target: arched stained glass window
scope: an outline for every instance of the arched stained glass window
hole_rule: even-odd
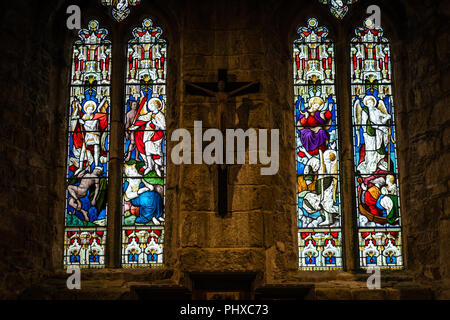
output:
[[[342,268],[342,243],[339,180],[339,165],[337,119],[337,110],[335,86],[335,62],[334,43],[327,38],[328,30],[324,27],[319,27],[317,20],[313,18],[308,20],[308,27],[301,27],[298,31],[298,39],[294,41],[293,53],[294,57],[294,81],[297,160],[297,194],[299,257],[299,265],[301,270],[329,270]]]
[[[162,33],[161,28],[153,26],[152,20],[146,18],[141,25],[133,30],[133,39],[128,42],[126,88],[125,125],[126,130],[125,139],[123,202],[122,237],[122,266],[129,268],[145,268],[162,266],[163,261],[164,231],[164,210],[166,171],[166,130],[165,118],[166,106],[166,70],[167,44],[165,40],[160,37]]]
[[[403,268],[401,226],[396,141],[395,129],[394,104],[392,93],[391,54],[389,42],[383,35],[383,29],[375,27],[371,19],[367,19],[362,27],[356,29],[356,37],[351,40],[351,57],[352,95],[356,183],[357,211],[357,217],[360,253],[360,264],[362,268],[376,267],[392,269]]]
[[[108,33],[106,29],[99,28],[99,23],[94,20],[89,22],[88,28],[79,31],[79,40],[73,44],[69,110],[68,137],[67,181],[67,197],[65,219],[64,265],[69,266],[74,265],[84,268],[96,268],[104,266],[104,256],[107,220],[107,199],[109,144],[109,126],[111,71],[111,42],[106,39]]]

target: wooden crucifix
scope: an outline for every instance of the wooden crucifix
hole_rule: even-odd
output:
[[[231,98],[236,96],[259,92],[260,87],[260,83],[256,81],[252,82],[227,82],[227,69],[219,69],[218,74],[218,83],[200,83],[186,82],[186,91],[188,94],[214,97],[217,102],[217,127],[222,133],[224,138],[223,145],[223,153],[224,159],[226,154],[226,129],[232,129],[228,126],[234,127],[234,119],[227,108],[227,103]],[[225,217],[228,212],[228,168],[226,164],[219,164],[217,167],[218,181],[217,200],[218,212],[221,217]]]

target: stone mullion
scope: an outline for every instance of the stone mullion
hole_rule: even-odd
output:
[[[336,78],[336,85],[338,105],[339,133],[340,166],[341,186],[341,201],[342,219],[344,271],[356,271],[358,267],[358,247],[357,234],[355,198],[355,189],[353,163],[353,144],[352,111],[350,89],[350,71],[349,44],[346,35],[345,28],[341,25],[339,29],[339,39],[336,43]]]
[[[122,190],[123,138],[124,129],[123,126],[123,100],[124,88],[125,44],[120,35],[121,28],[119,24],[115,24],[112,31],[112,57],[111,102],[110,147],[109,172],[108,199],[108,219],[106,253],[106,268],[116,268],[120,267],[121,259],[121,238]]]

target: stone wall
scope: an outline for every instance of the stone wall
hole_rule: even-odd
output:
[[[450,172],[449,168],[450,160],[449,138],[450,124],[450,99],[449,52],[450,34],[448,28],[450,9],[448,2],[424,1],[420,9],[409,8],[411,17],[409,25],[408,57],[409,65],[403,67],[403,72],[409,76],[402,87],[407,98],[405,110],[400,116],[405,141],[401,150],[404,157],[401,163],[404,174],[402,179],[406,194],[404,215],[408,217],[408,223],[405,227],[408,248],[407,253],[409,267],[417,279],[436,284],[438,296],[449,298],[449,218]]]
[[[52,182],[55,177],[55,168],[64,168],[63,163],[54,163],[54,151],[59,148],[55,143],[57,122],[65,120],[58,115],[57,106],[49,103],[58,92],[52,85],[51,77],[59,77],[52,65],[60,58],[51,56],[50,49],[54,44],[48,42],[46,34],[48,30],[46,24],[50,10],[41,7],[38,2],[16,1],[9,4],[1,13],[2,28],[1,93],[2,108],[0,109],[1,119],[0,154],[1,152],[0,207],[2,221],[0,225],[1,242],[0,253],[2,257],[0,261],[0,298],[14,297],[31,284],[37,283],[52,270],[52,249],[56,240],[55,235],[57,227],[53,219],[55,213],[50,209],[58,191],[52,188]]]
[[[87,19],[94,16],[116,34],[118,40],[147,13],[163,26],[170,40],[169,75],[169,100],[168,133],[179,127],[192,129],[194,120],[202,120],[204,128],[215,127],[214,99],[188,95],[182,81],[212,82],[217,80],[217,69],[228,69],[229,81],[261,81],[261,92],[235,98],[228,107],[236,107],[235,127],[280,129],[280,170],[277,176],[260,176],[260,166],[236,165],[230,168],[231,214],[224,218],[217,216],[214,193],[217,184],[215,168],[205,165],[168,166],[166,269],[137,271],[117,269],[117,255],[111,254],[106,270],[83,271],[83,291],[71,292],[65,289],[66,274],[61,265],[65,190],[65,130],[71,43],[77,34],[65,28],[65,3],[61,0],[51,4],[31,4],[27,1],[16,1],[2,13],[3,57],[0,65],[2,72],[2,114],[0,204],[3,220],[1,225],[0,298],[129,298],[132,285],[185,285],[188,272],[235,272],[252,271],[259,274],[258,285],[311,284],[314,288],[313,299],[352,299],[449,298],[449,209],[449,140],[450,130],[448,56],[450,6],[443,1],[363,1],[353,5],[347,18],[340,23],[329,14],[327,8],[315,1],[236,0],[226,1],[184,0],[143,2],[121,26],[114,23],[102,6],[91,1],[78,1]],[[338,74],[347,74],[348,65],[345,41],[362,21],[366,5],[378,3],[383,9],[383,23],[393,48],[398,125],[400,178],[407,267],[405,271],[383,274],[381,291],[371,292],[366,289],[367,274],[356,271],[354,251],[348,249],[346,270],[341,272],[298,272],[297,267],[297,244],[296,235],[294,133],[292,119],[291,43],[298,27],[313,14],[330,28],[330,37],[337,39]],[[351,140],[346,136],[341,145],[345,193],[346,225],[352,235]],[[350,126],[350,106],[341,102],[342,127]],[[122,105],[113,106],[113,119],[119,133]],[[337,84],[345,100],[348,82],[341,78]],[[347,237],[346,248],[354,248],[351,237]],[[112,185],[120,193],[120,182]],[[121,204],[119,195],[112,202]],[[119,92],[116,101],[124,101]],[[113,148],[121,149],[119,141]]]

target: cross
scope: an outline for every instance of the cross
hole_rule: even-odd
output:
[[[260,83],[256,81],[252,82],[227,82],[227,69],[218,69],[218,83],[200,83],[186,82],[186,90],[187,94],[215,97],[218,105],[217,120],[217,127],[222,133],[224,138],[223,145],[224,150],[222,154],[225,156],[226,152],[225,130],[227,129],[227,125],[230,125],[228,117],[228,111],[226,107],[227,103],[231,98],[236,96],[259,92],[260,87]],[[218,183],[217,198],[218,212],[221,217],[225,217],[228,212],[228,169],[227,165],[223,164],[221,165],[217,165]],[[234,121],[232,125],[234,126]]]

